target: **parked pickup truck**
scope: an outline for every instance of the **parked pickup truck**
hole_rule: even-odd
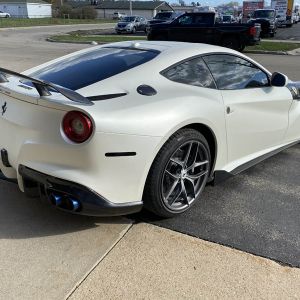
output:
[[[269,36],[274,37],[276,33],[278,25],[278,20],[276,15],[276,11],[273,9],[258,9],[253,12],[253,13],[248,23],[259,23],[261,26],[261,37],[264,36]]]
[[[164,40],[190,42],[198,42],[219,45],[241,51],[247,46],[258,44],[260,40],[260,30],[261,32],[260,24],[224,24],[216,22],[216,14],[213,12],[195,12],[191,13],[186,13],[178,17],[174,21],[150,25],[147,38],[150,40]]]

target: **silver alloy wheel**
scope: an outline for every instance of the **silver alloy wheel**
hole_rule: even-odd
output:
[[[163,201],[167,208],[173,211],[182,211],[188,208],[193,203],[204,187],[209,171],[209,155],[205,146],[200,142],[195,140],[191,140],[182,145],[174,151],[166,165],[162,178],[161,190]]]

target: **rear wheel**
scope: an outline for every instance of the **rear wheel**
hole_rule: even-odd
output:
[[[222,46],[225,47],[233,49],[239,51],[239,50],[241,47],[241,45],[238,39],[234,37],[228,37],[224,38],[222,42]]]
[[[166,35],[162,34],[155,36],[154,40],[165,41],[169,40],[168,39]]]
[[[162,217],[172,217],[180,214],[188,210],[194,203],[200,199],[203,190],[206,184],[210,170],[211,160],[209,145],[203,135],[197,131],[192,129],[182,129],[173,135],[165,144],[159,152],[152,166],[147,179],[143,199],[145,208]]]

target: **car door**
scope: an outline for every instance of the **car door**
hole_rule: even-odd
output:
[[[179,19],[174,20],[169,28],[169,40],[180,41],[190,41],[190,37],[191,29],[193,25],[193,16],[191,15],[184,15],[178,18]]]
[[[205,56],[204,59],[211,71],[218,87],[222,93],[224,103],[227,132],[228,162],[233,162],[240,159],[249,160],[258,156],[267,150],[283,143],[284,137],[288,127],[289,118],[288,115],[292,100],[289,90],[287,88],[271,86],[269,77],[266,72],[251,62],[238,56],[223,54],[216,54]]]
[[[293,98],[293,101],[289,111],[289,127],[287,133],[285,137],[285,141],[288,142],[300,141],[300,129],[299,131],[300,125],[300,84],[299,82],[297,83],[290,83],[288,86],[289,89]]]

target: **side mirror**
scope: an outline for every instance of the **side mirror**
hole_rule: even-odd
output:
[[[283,87],[287,85],[289,80],[287,76],[283,74],[278,72],[274,72],[271,77],[271,85],[277,87]]]

